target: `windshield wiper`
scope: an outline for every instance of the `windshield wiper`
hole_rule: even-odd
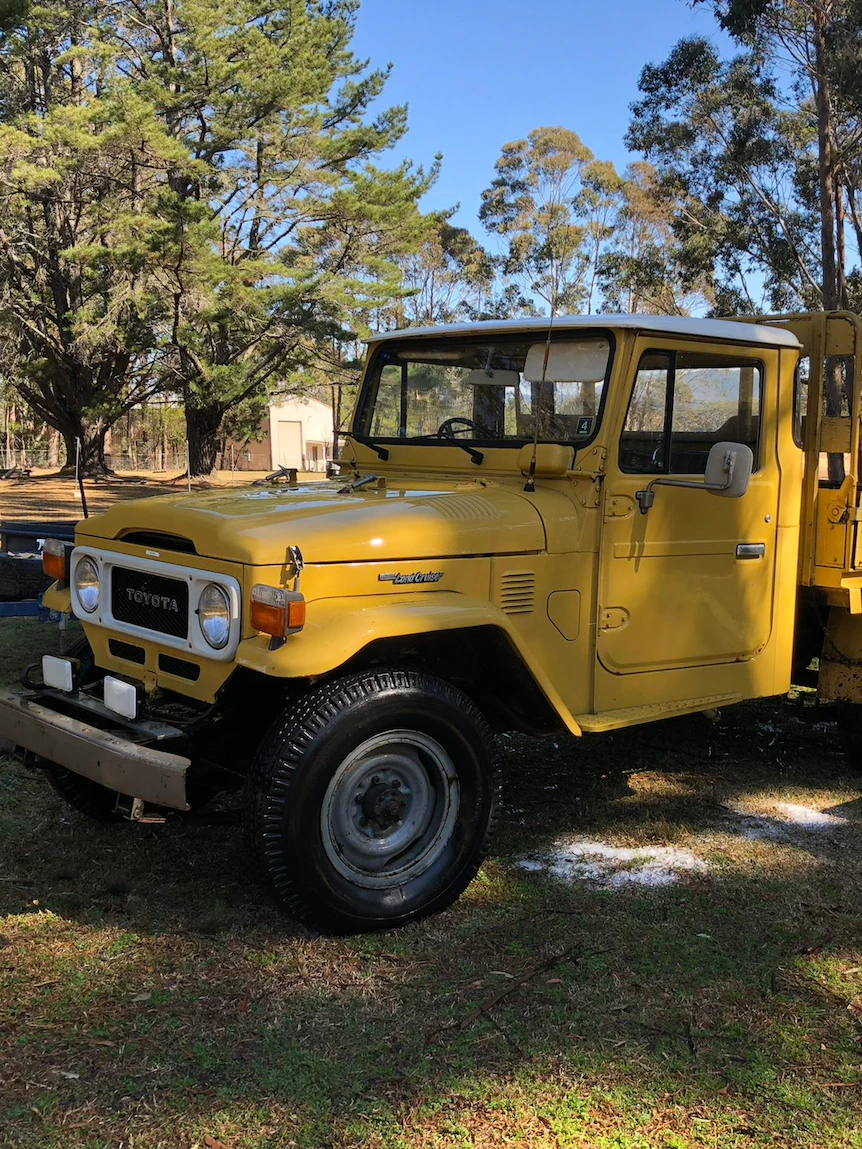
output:
[[[344,438],[351,438],[363,445],[367,446],[375,452],[382,461],[388,461],[390,454],[389,450],[381,446],[368,437],[359,435],[350,431],[340,432]]]
[[[440,440],[446,445],[455,445],[470,455],[472,462],[477,465],[481,465],[484,461],[485,456],[484,453],[478,450],[456,440]]]
[[[407,443],[435,443],[442,446],[457,446],[471,456],[471,461],[476,465],[480,465],[484,462],[485,454],[477,449],[471,447],[464,443],[452,438],[431,435],[429,436],[417,436],[404,440]]]

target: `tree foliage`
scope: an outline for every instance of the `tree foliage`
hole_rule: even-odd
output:
[[[646,66],[641,77],[642,98],[634,107],[628,142],[656,163],[663,183],[677,190],[682,204],[673,224],[686,270],[707,275],[714,264],[715,305],[719,311],[756,310],[764,308],[751,285],[763,282],[766,307],[847,307],[859,277],[854,265],[862,248],[862,228],[857,203],[862,164],[862,91],[858,50],[862,36],[862,7],[857,0],[692,0],[693,4],[708,3],[721,26],[733,37],[742,52],[731,60],[721,59],[713,46],[698,37],[681,41],[662,64]]]
[[[85,465],[100,463],[106,430],[119,416],[158,388],[159,354],[157,328],[165,312],[153,275],[160,259],[163,225],[157,214],[160,189],[169,165],[180,165],[186,158],[127,80],[114,69],[100,39],[100,8],[92,0],[46,3],[37,8],[7,1],[0,5],[0,146],[5,160],[0,173],[0,331],[14,352],[17,387],[36,414],[62,434],[71,460],[81,440]]]
[[[373,312],[402,291],[399,259],[420,246],[430,226],[416,205],[436,175],[405,163],[387,170],[377,162],[406,129],[406,110],[398,106],[369,116],[388,75],[356,59],[350,50],[356,0],[288,0],[277,8],[256,0],[120,0],[107,5],[85,0],[33,8],[7,2],[0,55],[0,119],[5,147],[15,161],[2,187],[15,229],[0,276],[13,330],[32,369],[21,385],[34,407],[74,438],[88,422],[96,439],[123,410],[158,386],[179,394],[186,405],[192,472],[208,472],[215,459],[218,429],[226,414],[264,392],[267,385],[313,357],[318,341],[362,329]]]
[[[817,300],[819,293],[816,210],[811,202],[808,167],[801,161],[810,131],[803,112],[781,110],[774,79],[764,72],[760,60],[750,52],[724,61],[714,46],[701,37],[680,41],[663,64],[645,66],[640,78],[641,100],[635,104],[627,143],[656,163],[662,192],[677,200],[673,231],[679,246],[679,262],[689,283],[700,277],[712,278],[717,309],[727,313],[762,310],[750,284],[762,280],[769,307],[777,311]]]
[[[466,228],[455,226],[441,218],[418,250],[407,255],[401,262],[405,297],[397,303],[396,324],[415,326],[480,318],[492,304],[495,281],[495,268],[489,255]]]
[[[503,252],[498,264],[505,279],[517,284],[525,300],[535,297],[557,312],[578,311],[587,298],[590,257],[587,226],[582,218],[586,210],[584,178],[595,158],[574,131],[560,127],[535,128],[527,138],[505,144],[495,166],[496,177],[482,195],[479,218],[488,232],[502,240]],[[592,187],[598,201],[606,193],[607,171],[596,172]],[[598,202],[589,203],[594,217],[598,214]]]

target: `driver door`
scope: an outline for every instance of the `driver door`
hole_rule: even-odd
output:
[[[768,646],[772,632],[779,477],[775,441],[760,422],[765,397],[776,386],[778,353],[770,349],[669,342],[658,347],[641,340],[616,452],[608,460],[600,557],[596,695],[596,711],[694,698],[744,689],[752,661]],[[754,452],[754,469],[748,491],[740,498],[721,497],[702,490],[657,486],[653,508],[642,514],[635,495],[659,475],[701,481],[711,445],[722,440],[746,443]]]

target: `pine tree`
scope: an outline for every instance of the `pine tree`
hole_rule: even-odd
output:
[[[80,444],[83,465],[90,470],[104,467],[104,436],[114,420],[158,388],[157,326],[166,312],[154,273],[163,231],[156,213],[160,184],[169,165],[183,164],[183,153],[164,131],[151,106],[114,67],[104,39],[103,7],[92,0],[47,1],[35,7],[19,0],[2,0],[0,7],[0,151],[5,159],[0,172],[0,332],[12,359],[10,371],[18,390],[39,418],[63,435],[67,464],[73,463]]]
[[[416,205],[436,175],[436,165],[427,173],[406,163],[387,171],[374,161],[406,131],[406,108],[395,107],[368,119],[369,106],[381,95],[387,71],[370,70],[349,51],[357,6],[354,0],[289,0],[279,9],[258,0],[172,0],[157,4],[118,0],[116,42],[124,45],[122,66],[146,90],[167,130],[193,162],[170,173],[161,208],[177,259],[166,269],[165,292],[171,308],[165,381],[185,402],[192,474],[208,473],[216,461],[219,428],[225,416],[304,363],[315,362],[317,344],[361,330],[372,312],[401,292],[398,258],[420,246],[429,226]]]

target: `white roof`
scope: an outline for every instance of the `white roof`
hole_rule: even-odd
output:
[[[722,319],[708,319],[640,314],[602,314],[554,317],[553,330],[563,330],[583,328],[622,328],[640,331],[651,331],[687,337],[730,340],[739,343],[751,343],[798,348],[802,345],[793,333],[781,327]],[[365,342],[374,343],[384,340],[410,338],[429,335],[438,336],[509,333],[537,331],[546,332],[550,321],[547,317],[512,319],[402,329],[373,335]]]

